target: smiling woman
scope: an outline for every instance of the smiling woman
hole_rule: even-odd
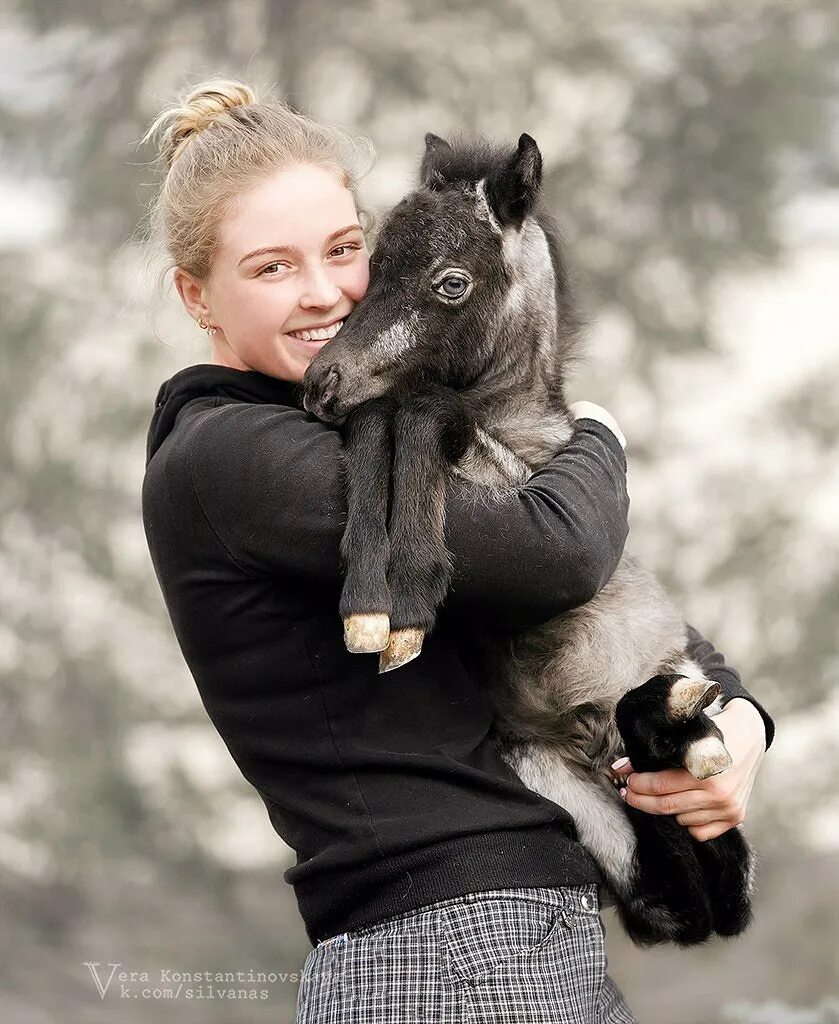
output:
[[[169,171],[153,212],[154,227],[175,261],[173,278],[186,310],[211,335],[212,363],[240,370],[255,370],[290,381],[299,381],[316,352],[341,329],[343,321],[365,292],[369,281],[369,259],[357,200],[356,173],[349,167],[359,148],[350,138],[293,112],[280,104],[258,104],[253,90],[239,83],[216,80],[194,89],[181,103],[161,112],[146,137],[158,134]]]

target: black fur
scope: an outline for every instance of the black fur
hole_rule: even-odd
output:
[[[643,905],[663,903],[680,915],[679,940],[682,945],[692,945],[707,939],[713,932],[726,937],[741,933],[751,921],[747,869],[749,852],[742,834],[735,828],[710,841],[699,842],[672,816],[654,816],[627,805],[626,809],[639,841],[639,859],[646,865],[641,880],[648,890],[640,894]],[[699,706],[690,717],[674,721],[667,713],[667,698],[674,683],[685,677],[670,674],[656,676],[626,694],[618,703],[615,717],[632,767],[643,773],[683,766],[688,748],[693,742],[712,735],[722,739],[720,730]],[[637,934],[638,922],[645,920],[642,914],[623,915],[626,928],[640,943],[656,941],[656,934]],[[704,704],[709,704],[719,693],[719,686],[707,693]]]

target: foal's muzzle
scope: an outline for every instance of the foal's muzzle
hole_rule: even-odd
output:
[[[304,376],[304,393],[303,404],[306,411],[326,422],[339,422],[344,416],[341,411],[338,394],[341,383],[341,372],[335,363],[328,363],[322,366],[310,365]]]

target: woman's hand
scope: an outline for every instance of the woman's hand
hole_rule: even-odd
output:
[[[626,448],[626,439],[617,422],[609,412],[600,406],[588,401],[576,401],[569,406],[569,412],[574,419],[589,418],[602,423],[615,434],[623,448]]]
[[[611,772],[625,784],[621,794],[629,805],[649,813],[675,815],[677,822],[687,827],[694,839],[704,841],[717,837],[745,820],[747,804],[757,772],[765,752],[765,728],[760,714],[750,702],[742,698],[733,698],[713,720],[723,733],[724,742],[734,762],[728,769],[706,780],[696,780],[685,768],[669,769],[653,772],[635,772],[630,762],[615,762]]]

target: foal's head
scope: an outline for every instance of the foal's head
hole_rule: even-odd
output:
[[[372,398],[423,382],[443,384],[459,389],[529,385],[556,375],[572,322],[566,276],[556,239],[536,210],[543,161],[533,138],[522,135],[513,153],[485,144],[455,146],[429,133],[421,169],[421,186],[395,207],[382,226],[372,257],[370,288],[335,339],[323,347],[304,374],[305,408],[323,419],[340,423],[354,407]]]

